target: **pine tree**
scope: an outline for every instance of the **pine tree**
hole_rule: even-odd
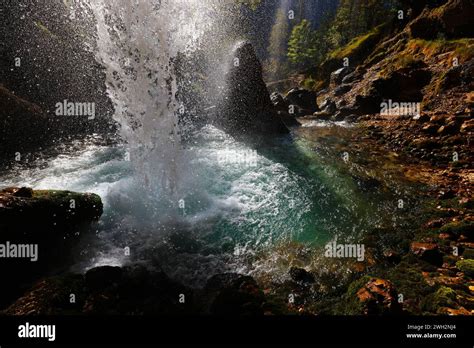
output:
[[[317,59],[318,55],[317,45],[318,46],[316,33],[312,30],[310,21],[302,20],[299,24],[294,27],[291,34],[288,46],[288,57],[291,63],[300,68],[309,65],[314,64]]]

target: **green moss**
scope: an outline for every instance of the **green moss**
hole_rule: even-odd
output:
[[[474,57],[474,39],[464,38],[465,39],[448,40],[444,39],[430,40],[414,39],[409,41],[408,46],[407,45],[409,51],[420,51],[428,58],[434,55],[437,55],[449,52],[453,52],[453,56],[456,56],[460,62],[469,60]]]
[[[405,257],[401,263],[391,270],[387,270],[386,272],[382,272],[380,276],[385,279],[389,279],[396,288],[398,293],[403,295],[405,299],[410,299],[416,303],[421,303],[424,298],[429,294],[433,292],[433,288],[427,284],[422,274],[422,270],[420,265],[416,263],[416,259],[411,260],[411,254],[409,257]],[[416,305],[409,309],[413,311],[413,314],[421,314],[418,307]]]
[[[474,260],[472,259],[463,259],[465,260],[461,260],[456,263],[456,267],[466,274],[465,275],[472,277],[474,276]]]
[[[307,77],[303,82],[303,87],[306,89],[310,90],[314,90],[318,82],[311,77]]]
[[[474,230],[474,223],[470,222],[453,222],[445,225],[440,228],[439,232],[442,233],[446,233],[458,236],[462,234],[466,234],[470,231]]]
[[[342,59],[346,57],[351,57],[355,55],[360,51],[364,49],[367,45],[379,36],[381,31],[382,26],[378,26],[368,33],[355,38],[345,46],[338,49],[330,53],[329,56],[330,59]]]
[[[373,277],[366,275],[357,280],[353,281],[348,287],[347,291],[343,296],[341,300],[334,309],[334,314],[343,315],[358,315],[363,314],[364,306],[363,308],[363,303],[360,302],[357,296],[357,292],[369,282]]]
[[[423,301],[422,306],[423,310],[433,313],[438,313],[439,309],[443,307],[452,307],[456,306],[456,294],[455,290],[445,286],[441,286],[436,292],[427,296]]]

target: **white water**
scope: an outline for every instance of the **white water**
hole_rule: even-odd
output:
[[[57,156],[37,161],[32,167],[12,169],[2,179],[2,184],[47,189],[62,189],[100,194],[104,203],[104,214],[95,229],[98,237],[87,238],[81,246],[82,255],[77,266],[80,270],[99,265],[121,265],[130,261],[143,260],[160,264],[168,274],[188,283],[202,284],[212,274],[228,271],[253,272],[256,267],[271,272],[275,267],[273,259],[254,266],[252,257],[279,244],[294,241],[320,245],[340,235],[356,238],[371,227],[383,225],[387,206],[378,206],[369,198],[359,194],[352,181],[334,167],[323,163],[320,154],[305,155],[288,139],[281,139],[258,153],[211,126],[205,127],[185,149],[182,144],[177,123],[177,84],[172,62],[179,52],[190,52],[197,48],[204,33],[219,29],[216,23],[222,24],[222,17],[215,16],[219,1],[183,0],[150,0],[84,0],[77,3],[92,13],[97,21],[97,58],[106,70],[108,93],[115,107],[115,118],[121,125],[122,145],[110,147],[84,141],[71,151],[66,148]],[[130,247],[131,256],[124,255],[124,247]],[[215,67],[217,72],[225,67]]]

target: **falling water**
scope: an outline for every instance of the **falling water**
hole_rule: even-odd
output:
[[[120,265],[135,260],[156,261],[170,275],[188,283],[203,284],[210,275],[224,271],[265,272],[277,275],[286,274],[288,262],[298,253],[299,248],[292,249],[294,245],[322,246],[328,241],[341,237],[357,242],[364,233],[380,226],[398,226],[391,213],[396,205],[386,192],[361,192],[352,176],[365,174],[363,168],[351,168],[334,158],[339,155],[327,144],[309,142],[295,135],[269,140],[268,145],[257,152],[205,122],[188,141],[183,141],[182,107],[188,123],[201,116],[200,110],[212,107],[221,87],[225,73],[224,57],[241,37],[236,25],[239,21],[238,13],[230,2],[217,0],[76,0],[70,10],[90,13],[96,25],[91,46],[105,70],[108,94],[115,108],[114,118],[121,125],[120,134],[123,142],[116,146],[99,146],[86,140],[69,150],[68,144],[59,150],[60,155],[26,170],[13,170],[1,178],[8,185],[27,185],[34,188],[65,189],[99,193],[104,202],[104,213],[91,238],[85,240],[81,248],[80,270],[102,264]],[[192,98],[184,93],[202,81],[202,93]],[[130,247],[131,258],[124,256],[123,247]],[[285,244],[284,252],[274,250]]]

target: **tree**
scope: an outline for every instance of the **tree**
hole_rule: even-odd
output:
[[[301,68],[309,65],[313,65],[317,60],[318,56],[318,38],[315,31],[312,30],[310,22],[306,20],[302,20],[299,24],[294,27],[291,33],[288,45],[288,57],[291,63],[293,63],[296,67]]]

